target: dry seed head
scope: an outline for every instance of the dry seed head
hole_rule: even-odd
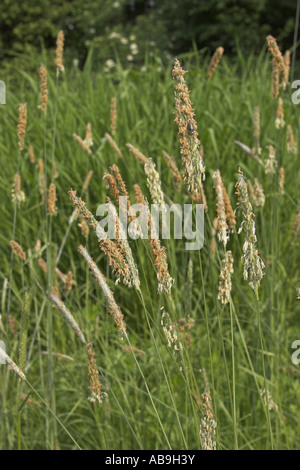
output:
[[[80,218],[80,223],[77,225],[80,227],[81,231],[83,237],[87,240],[89,236],[89,227],[87,223],[83,217]]]
[[[275,411],[277,414],[278,410],[278,406],[274,401],[273,399],[270,391],[265,389],[266,388],[262,388],[261,390],[260,388],[260,393],[263,399],[265,405],[268,409],[270,411]]]
[[[224,48],[222,47],[218,47],[214,53],[212,58],[208,67],[207,73],[209,81],[211,79],[216,68],[224,52]]]
[[[108,257],[110,266],[112,266],[113,271],[117,277],[116,282],[119,282],[121,278],[123,278],[123,282],[128,285],[131,284],[129,267],[126,261],[122,252],[116,243],[109,239],[110,238],[105,238],[105,233],[103,229],[103,237],[98,239],[100,247]],[[76,191],[70,190],[69,195],[74,205],[85,219],[89,226],[96,234],[101,232],[101,228],[92,214],[86,207],[86,203],[80,198],[76,196]]]
[[[55,64],[57,68],[57,76],[59,73],[59,71],[64,72],[63,60],[64,40],[64,34],[62,30],[58,33],[58,34],[56,42],[56,57]]]
[[[283,106],[283,102],[281,97],[279,97],[278,100],[277,110],[276,112],[275,127],[276,129],[280,129],[284,127],[285,126],[284,115]]]
[[[148,158],[141,152],[135,147],[129,143],[126,143],[126,145],[129,150],[140,162],[140,163],[144,165],[147,162]]]
[[[105,137],[108,142],[113,149],[117,154],[119,158],[123,158],[123,155],[117,144],[114,139],[109,135],[111,134],[105,133]]]
[[[48,97],[47,78],[47,71],[45,66],[41,64],[40,69],[40,91],[41,103],[39,107],[45,114],[47,110],[48,101]]]
[[[123,319],[123,315],[119,307],[116,303],[112,292],[107,284],[104,276],[99,269],[96,264],[90,256],[85,248],[81,245],[77,248],[87,263],[98,284],[103,292],[106,298],[108,305],[109,313],[112,315],[117,326],[122,335],[122,336],[126,336],[126,325]]]
[[[117,99],[116,97],[112,97],[111,99],[110,116],[110,130],[112,135],[115,135],[116,133],[117,112]]]
[[[57,308],[62,314],[80,340],[83,344],[87,344],[84,336],[73,316],[62,301],[52,292],[49,295],[50,300],[54,303]]]
[[[283,167],[282,166],[279,170],[279,182],[278,191],[279,195],[284,195],[285,193],[284,185],[285,181],[285,172]]]
[[[220,274],[219,289],[218,298],[221,302],[224,305],[228,304],[230,300],[230,295],[232,287],[231,275],[232,275],[234,271],[233,268],[233,264],[234,260],[232,256],[232,252],[227,250],[225,257],[222,261],[222,268]]]
[[[203,155],[201,155],[201,144],[198,138],[196,121],[194,119],[194,114],[189,95],[189,91],[184,78],[185,71],[181,68],[178,59],[175,59],[174,65],[172,73],[173,78],[176,82],[175,89],[175,121],[178,126],[178,132],[180,149],[184,170],[184,181],[187,187],[188,192],[192,194],[199,191],[200,189],[201,182],[205,180],[205,169],[203,161]]]
[[[229,239],[228,232],[228,228],[226,214],[223,188],[224,188],[219,170],[216,170],[213,175],[214,181],[214,185],[217,196],[217,203],[218,225],[218,237],[219,241],[223,242],[225,247]]]
[[[87,145],[86,141],[82,139],[76,133],[72,133],[73,137],[79,144],[85,152],[89,155],[91,155],[92,152],[91,151],[89,145]]]
[[[293,130],[290,124],[287,127],[287,149],[288,153],[296,154],[297,152],[297,147],[295,143]]]
[[[265,266],[258,254],[256,247],[257,238],[255,232],[255,226],[254,215],[252,211],[252,207],[249,198],[246,179],[241,170],[239,170],[238,179],[236,186],[236,193],[238,196],[238,205],[242,212],[242,223],[238,233],[244,230],[245,234],[245,241],[243,247],[243,252],[242,261],[244,266],[243,269],[244,280],[249,280],[249,284],[258,296],[258,289],[264,274],[263,270]]]
[[[254,181],[254,202],[257,207],[264,207],[265,203],[265,197],[262,185],[259,182],[257,178],[255,178]]]
[[[205,369],[199,370],[203,374],[204,384],[204,392],[201,396],[202,400],[202,404],[203,418],[201,419],[200,430],[200,435],[202,447],[203,450],[216,450],[216,430],[217,424],[214,418],[211,394],[209,387]]]
[[[12,240],[10,242],[10,246],[14,254],[18,257],[23,261],[27,260],[26,259],[26,255],[22,248],[16,241]]]
[[[64,285],[64,290],[66,294],[69,294],[72,289],[72,288],[75,283],[73,279],[73,275],[72,271],[69,271],[66,277],[65,286]]]
[[[19,108],[18,125],[18,145],[21,152],[24,148],[24,144],[26,132],[27,116],[27,103],[22,103],[24,104],[20,104]]]
[[[265,173],[267,174],[274,175],[276,172],[277,165],[278,165],[275,154],[275,150],[273,146],[271,145],[270,145],[266,148],[268,148],[269,154],[267,159],[265,163]]]
[[[94,171],[90,170],[87,175],[84,181],[82,188],[82,194],[84,194],[87,190],[92,176],[93,172]]]
[[[148,159],[144,166],[144,170],[147,177],[147,185],[149,189],[150,195],[151,193],[152,202],[163,208],[165,208],[164,196],[161,187],[161,183],[159,174],[156,170],[156,166],[152,159],[148,158]]]
[[[261,154],[260,139],[260,111],[258,106],[257,105],[254,109],[253,118],[253,134],[255,141],[255,146],[253,150],[252,150],[254,158],[258,158]]]
[[[273,58],[272,61],[272,96],[274,99],[278,97],[279,93],[279,82],[280,78],[278,64],[275,58]]]
[[[17,172],[15,175],[15,177],[12,190],[12,201],[17,203],[19,207],[22,201],[23,203],[25,200],[25,194],[22,190],[21,192],[21,183],[20,176]]]
[[[281,84],[282,84],[283,89],[285,90],[288,83],[289,83],[290,67],[290,52],[291,51],[287,50],[284,55],[284,71]]]
[[[273,58],[277,65],[279,73],[283,73],[284,75],[285,69],[285,65],[283,57],[281,52],[277,44],[276,40],[273,36],[269,35],[266,39],[269,50],[272,54]]]
[[[56,161],[54,159],[53,161],[53,178],[56,179],[57,179],[59,175],[56,165]]]
[[[176,326],[172,321],[169,314],[164,310],[164,306],[161,310],[162,310],[161,325],[162,325],[164,334],[167,340],[168,347],[173,349],[173,355],[177,356],[179,361],[180,366],[180,370],[183,371],[183,359],[182,355],[183,347],[181,342],[178,337]]]
[[[174,157],[169,155],[166,151],[163,150],[163,156],[166,163],[171,171],[171,172],[173,176],[173,181],[174,187],[177,192],[180,192],[181,184],[181,176],[179,171]]]
[[[44,205],[45,201],[46,188],[45,183],[45,176],[43,160],[40,157],[38,161],[39,171],[39,190],[42,198],[42,202]]]
[[[31,144],[28,148],[29,155],[30,161],[33,165],[35,163],[35,159],[33,146]]]
[[[57,202],[56,191],[56,187],[54,183],[51,183],[49,187],[48,198],[48,215],[51,216],[55,216],[57,215],[56,200]]]
[[[4,363],[8,364],[10,368],[20,379],[25,380],[26,380],[26,378],[24,374],[21,370],[14,362],[6,353],[1,347],[0,349],[0,354],[1,362],[4,361]]]
[[[96,356],[93,347],[93,345],[90,341],[86,346],[87,351],[88,367],[88,371],[90,379],[90,387],[91,395],[88,400],[93,403],[97,401],[98,403],[102,403],[103,393],[101,390],[101,385],[99,377],[99,373],[96,361]]]

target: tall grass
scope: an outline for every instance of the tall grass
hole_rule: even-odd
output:
[[[0,449],[45,449],[200,449],[209,447],[206,430],[214,428],[217,449],[299,449],[299,369],[291,363],[291,343],[299,337],[298,306],[296,289],[299,285],[299,238],[295,237],[294,221],[299,209],[299,154],[287,153],[286,125],[291,125],[297,144],[299,140],[298,107],[292,104],[290,86],[280,92],[283,100],[285,128],[275,129],[277,100],[273,100],[270,57],[263,51],[260,56],[229,61],[223,56],[211,79],[207,79],[208,58],[194,55],[178,58],[189,72],[185,75],[195,110],[199,136],[204,149],[206,180],[203,184],[208,210],[205,216],[205,242],[202,250],[187,253],[182,240],[164,240],[170,274],[175,281],[169,293],[158,294],[156,266],[147,240],[128,241],[140,276],[140,289],[114,282],[115,278],[93,232],[85,240],[77,219],[68,224],[74,209],[67,192],[72,188],[79,194],[88,171],[93,169],[93,175],[83,198],[94,216],[98,205],[104,203],[108,194],[103,177],[115,163],[126,184],[131,203],[135,202],[134,185],[138,184],[146,198],[152,202],[144,169],[125,144],[129,142],[155,163],[165,197],[179,204],[192,202],[182,183],[179,193],[173,185],[173,177],[162,152],[172,155],[182,174],[182,166],[174,113],[174,86],[170,64],[163,69],[148,61],[146,71],[118,69],[113,75],[92,72],[92,51],[82,72],[72,65],[59,75],[59,94],[54,66],[47,62],[49,99],[47,113],[42,120],[39,105],[39,64],[34,57],[28,58],[28,68],[17,74],[8,68],[6,74],[7,104],[0,109],[0,148],[3,165],[0,177],[0,232],[1,340],[5,341],[8,355],[17,363],[20,338],[24,338],[23,300],[28,290],[31,294],[31,305],[27,325],[26,359],[23,368],[27,376],[21,390],[17,379],[7,366],[0,365]],[[262,185],[266,200],[264,207],[253,206],[259,254],[266,266],[257,297],[243,276],[243,242],[241,236],[233,232],[226,246],[234,258],[230,302],[223,306],[218,298],[219,280],[225,249],[216,237],[213,221],[216,216],[216,197],[212,175],[218,168],[234,210],[239,202],[235,190],[239,167],[252,184],[256,178]],[[60,294],[81,331],[96,351],[101,389],[106,394],[101,403],[89,401],[90,387],[86,350],[59,311],[51,306],[48,299],[55,277],[55,259],[62,276],[57,280]],[[126,335],[123,340],[110,315],[107,300],[77,248],[83,244],[103,274],[124,316]],[[268,157],[267,145],[275,148],[278,167],[275,175],[265,174],[264,167],[235,144],[235,139],[254,149],[256,144],[253,134],[253,115],[257,105],[260,110],[260,141],[263,163]],[[49,218],[40,199],[37,158],[43,158],[47,184],[53,181],[53,160],[56,164],[57,215]],[[18,105],[27,102],[28,116],[25,147],[20,156],[17,144]],[[117,99],[117,118],[114,139],[124,157],[119,156],[104,136],[110,129],[110,106],[113,97]],[[11,200],[11,190],[18,165],[26,200],[17,208]],[[91,123],[93,145],[89,156],[74,139],[73,133],[84,137],[87,123]],[[15,257],[12,265],[9,241],[14,238],[28,254],[24,262]],[[285,171],[285,194],[278,194],[278,170],[282,166]],[[74,283],[71,290],[66,294],[63,274],[73,273]],[[36,164],[30,162],[29,145],[34,147]],[[237,228],[242,224],[242,213],[236,210]],[[41,270],[40,258],[47,262],[48,272]],[[5,323],[8,313],[12,322]],[[42,242],[35,251],[37,239]]]

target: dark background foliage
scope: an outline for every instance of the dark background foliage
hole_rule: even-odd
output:
[[[201,50],[207,48],[211,51],[221,45],[225,48],[227,55],[235,54],[237,47],[245,54],[259,51],[264,43],[267,33],[275,36],[283,50],[291,47],[295,25],[296,7],[296,0],[129,0],[67,0],[63,2],[56,0],[32,0],[28,2],[19,2],[19,0],[0,0],[0,56],[2,60],[22,54],[28,49],[54,47],[57,33],[60,28],[64,30],[68,47],[67,52],[69,58],[76,59],[83,63],[87,55],[89,47],[93,46],[97,60],[104,61],[118,57],[124,63],[130,53],[130,41],[126,42],[129,37],[139,46],[130,62],[135,65],[144,62],[145,54],[161,57],[183,53],[196,48]]]

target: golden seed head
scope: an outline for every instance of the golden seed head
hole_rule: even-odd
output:
[[[10,242],[10,246],[14,254],[18,257],[23,261],[27,260],[26,259],[26,255],[22,248],[16,241],[12,240]]]
[[[64,72],[63,60],[64,40],[64,34],[62,30],[58,33],[58,34],[56,42],[56,58],[55,62],[57,69],[57,73],[59,73],[59,71]]]
[[[211,79],[216,68],[224,52],[224,48],[222,47],[218,47],[215,52],[211,60],[207,71],[208,79]]]
[[[18,145],[21,152],[24,148],[24,144],[26,132],[27,116],[27,103],[22,103],[24,104],[20,104],[19,108],[18,125]]]
[[[57,202],[56,191],[56,187],[54,183],[51,183],[49,187],[48,198],[48,215],[53,216],[57,215],[56,200]]]
[[[116,97],[112,97],[111,101],[110,116],[110,130],[112,135],[114,135],[116,134],[116,130],[117,112],[117,99]]]
[[[48,101],[48,97],[47,80],[47,71],[45,66],[41,64],[40,69],[40,89],[41,103],[39,107],[45,114],[47,110]]]

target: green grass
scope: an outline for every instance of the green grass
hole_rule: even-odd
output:
[[[141,278],[141,294],[121,284],[115,285],[106,257],[99,248],[95,234],[90,232],[87,249],[105,276],[125,317],[130,344],[144,352],[142,356],[124,352],[116,326],[107,311],[105,298],[77,250],[78,244],[86,244],[76,221],[72,226],[58,265],[63,274],[72,269],[76,284],[64,300],[87,338],[94,343],[102,384],[109,396],[101,405],[89,403],[89,381],[85,349],[58,311],[48,303],[45,293],[51,281],[39,267],[34,249],[37,238],[42,242],[42,257],[46,260],[46,242],[48,238],[48,263],[53,259],[64,237],[73,208],[67,193],[70,188],[80,191],[87,172],[92,169],[93,175],[85,200],[92,213],[105,201],[107,193],[102,177],[112,163],[118,164],[133,203],[133,184],[139,184],[150,201],[143,168],[125,146],[128,141],[156,162],[165,195],[179,204],[191,202],[183,186],[180,194],[174,193],[171,174],[162,157],[162,149],[175,156],[178,167],[182,170],[174,113],[174,84],[171,77],[171,64],[164,69],[150,62],[146,72],[120,69],[112,76],[91,72],[92,55],[82,72],[69,66],[59,80],[56,123],[54,128],[56,87],[54,64],[48,62],[49,105],[45,123],[39,109],[39,63],[32,57],[21,70],[8,69],[2,78],[6,83],[8,103],[0,108],[0,157],[2,165],[0,179],[0,236],[1,340],[5,341],[8,353],[18,365],[24,297],[30,291],[30,304],[25,370],[28,383],[21,383],[6,366],[0,366],[0,449],[83,448],[88,449],[201,449],[199,429],[203,408],[196,406],[195,393],[201,398],[205,386],[200,369],[206,369],[217,427],[217,449],[296,449],[300,447],[299,367],[293,365],[291,343],[300,337],[299,310],[296,289],[299,285],[299,240],[292,246],[292,225],[299,208],[299,156],[286,153],[286,128],[277,131],[274,125],[277,101],[272,99],[270,58],[263,53],[258,57],[240,58],[234,63],[223,58],[211,81],[206,78],[207,59],[190,55],[179,59],[189,71],[186,77],[196,115],[200,140],[203,144],[207,177],[204,185],[208,206],[205,222],[205,242],[202,251],[185,252],[184,240],[169,240],[165,242],[171,276],[176,280],[170,296],[157,294],[157,279],[148,244],[141,240],[130,242]],[[258,250],[267,267],[259,292],[259,302],[243,277],[241,260],[244,235],[233,234],[227,246],[234,255],[234,272],[230,305],[222,308],[217,298],[220,268],[224,250],[218,241],[215,257],[211,256],[212,222],[216,215],[216,198],[213,186],[213,171],[219,168],[234,209],[237,203],[235,188],[239,166],[252,182],[257,177],[264,187],[267,202],[262,209],[254,207]],[[254,147],[252,120],[254,106],[260,106],[262,159],[267,157],[266,145],[275,146],[278,165],[285,168],[285,196],[278,196],[278,175],[270,177],[259,164],[235,145],[235,139]],[[37,165],[29,162],[28,145],[33,145],[36,159],[46,157],[48,184],[51,178],[51,164],[53,151],[59,176],[56,180],[58,212],[46,229],[45,211],[39,194]],[[167,345],[161,325],[161,307],[165,308],[174,321],[184,317],[188,303],[194,326],[190,331],[190,345],[185,344],[183,355],[185,375],[180,370],[178,358]],[[20,176],[26,201],[17,208],[15,223],[11,190],[18,163],[17,129],[18,107],[20,102],[28,102],[28,120],[25,149],[20,156]],[[117,132],[115,139],[125,156],[120,160],[103,137],[110,124],[110,100],[114,95],[118,101]],[[299,108],[291,102],[292,91],[289,85],[281,94],[284,104],[285,122],[293,127],[296,143],[299,139]],[[94,146],[91,156],[86,155],[72,136],[74,132],[83,137],[87,121],[92,124]],[[32,253],[23,264],[14,256],[12,265],[10,245],[14,229],[16,241]],[[264,387],[270,391],[279,411],[268,411],[260,396],[259,389]],[[190,256],[193,262],[193,283],[191,299],[187,299],[186,272]],[[50,350],[73,357],[73,361],[46,356],[41,352]],[[17,334],[13,334],[7,324],[8,306],[17,326]],[[11,300],[7,284],[12,266]],[[238,228],[241,222],[241,213],[236,211]]]

